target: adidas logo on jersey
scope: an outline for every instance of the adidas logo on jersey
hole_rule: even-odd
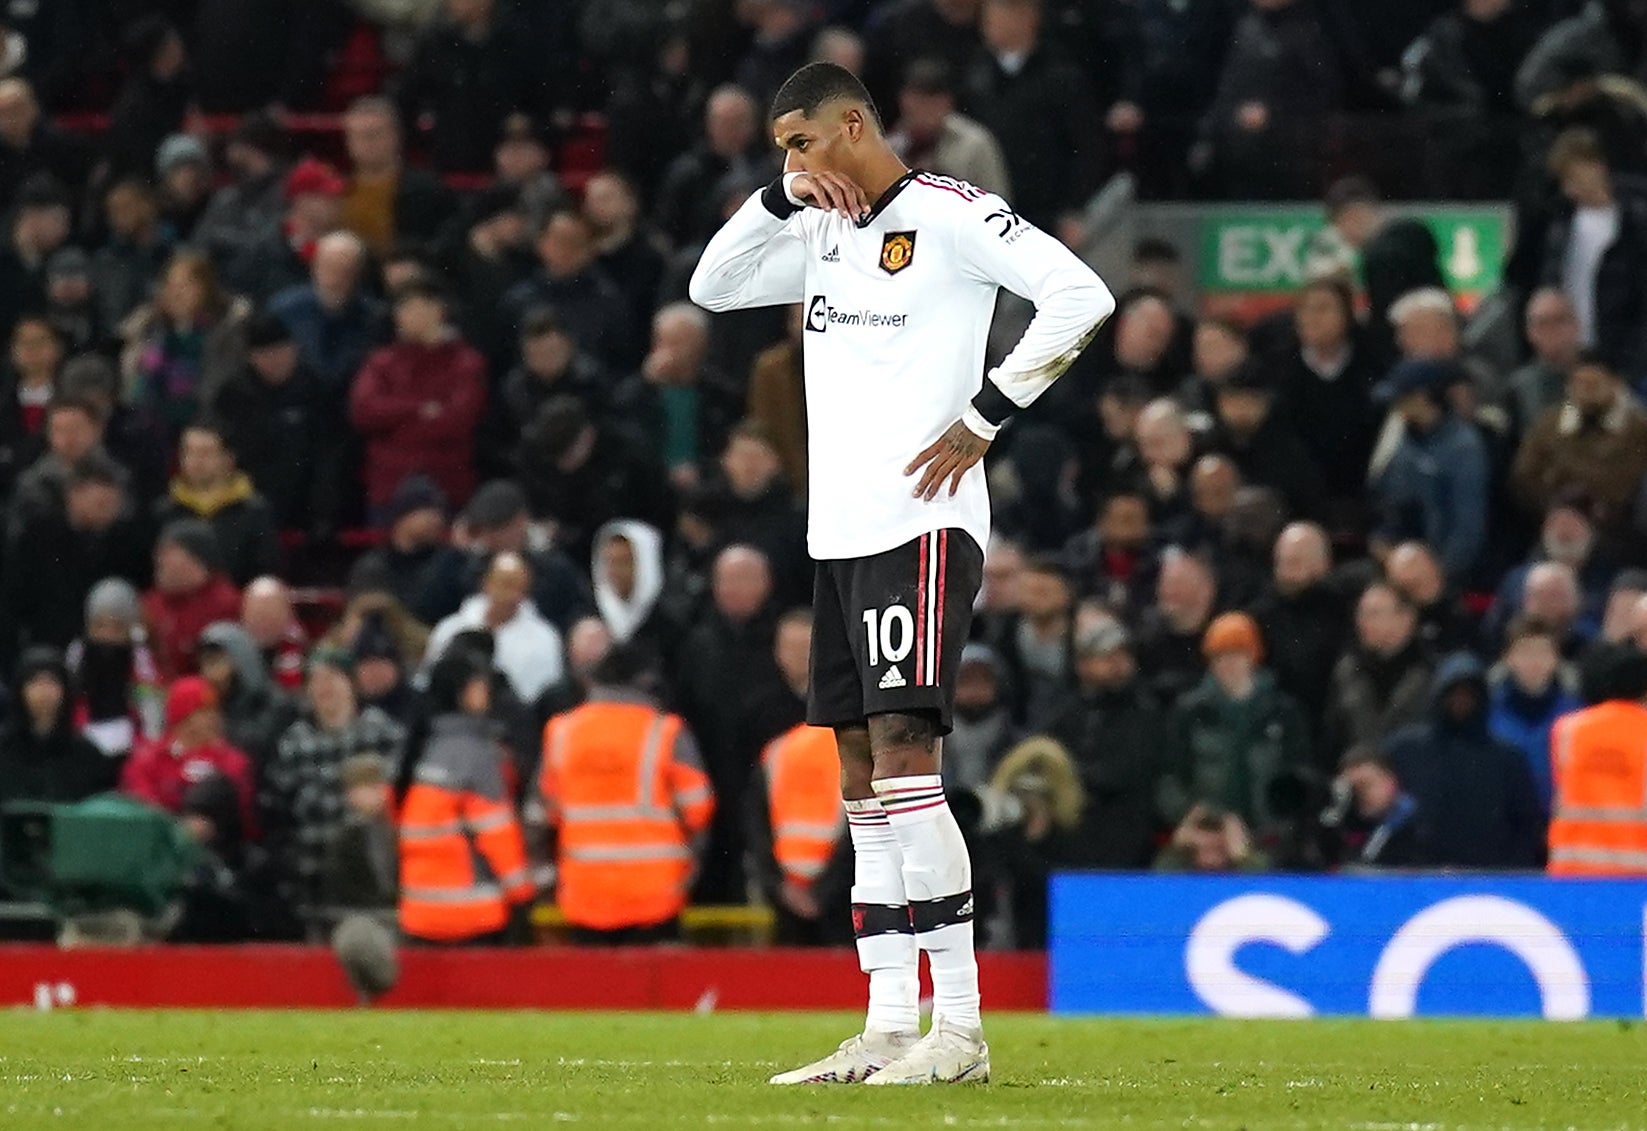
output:
[[[885,673],[879,682],[879,689],[884,690],[897,689],[906,687],[906,681],[897,666],[893,665]]]
[[[838,244],[831,248],[828,252],[821,256],[821,262],[826,263],[840,263],[840,257]]]

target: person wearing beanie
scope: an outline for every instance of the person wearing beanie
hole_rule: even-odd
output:
[[[1283,810],[1278,784],[1306,770],[1309,764],[1309,737],[1305,721],[1295,701],[1278,687],[1272,673],[1261,666],[1263,647],[1258,625],[1248,614],[1236,612],[1217,616],[1206,629],[1201,644],[1210,669],[1198,686],[1181,696],[1172,718],[1173,745],[1158,790],[1162,819],[1175,827],[1196,804],[1216,805],[1238,816],[1262,844],[1280,833],[1283,822],[1297,815]]]
[[[72,355],[94,350],[104,350],[112,345],[112,329],[103,322],[92,281],[90,256],[78,247],[64,246],[54,253],[46,263],[45,274],[46,314],[63,339],[67,351]]]
[[[248,839],[257,839],[253,769],[246,755],[223,739],[218,694],[210,682],[201,676],[185,676],[172,684],[165,702],[166,733],[157,741],[141,743],[122,768],[120,791],[180,816],[191,786],[213,775],[221,775],[234,787],[243,828]]]
[[[210,526],[198,519],[179,519],[163,528],[154,548],[154,584],[141,601],[161,677],[169,680],[196,670],[196,645],[204,628],[217,621],[237,621],[241,603],[239,591],[221,569],[215,537]]]
[[[423,705],[417,692],[408,681],[404,657],[382,614],[374,612],[363,619],[350,647],[353,658],[353,674],[357,695],[363,708],[375,708],[406,730],[411,730],[421,716]]]
[[[71,685],[61,651],[43,647],[27,649],[19,661],[16,673],[18,707],[0,730],[0,804],[16,801],[73,802],[114,787],[118,779],[119,761],[109,757],[74,730]]]
[[[299,288],[311,281],[311,267],[323,240],[339,230],[344,182],[334,168],[308,156],[285,172],[278,183],[276,224],[257,233],[255,241],[245,246],[239,255],[228,263],[225,277],[260,307],[290,288]]]
[[[432,623],[451,609],[433,615],[423,603],[438,562],[464,551],[448,549],[447,499],[437,484],[425,474],[416,471],[400,481],[379,514],[385,538],[383,544],[356,559],[349,576],[350,592],[386,591],[426,623]]]
[[[156,152],[155,171],[159,186],[161,220],[169,239],[178,242],[189,240],[210,202],[213,172],[210,157],[205,145],[193,135],[180,133],[169,136]]]
[[[321,878],[328,848],[350,813],[347,791],[337,788],[344,768],[368,757],[388,768],[397,767],[403,754],[406,731],[376,707],[362,707],[352,680],[355,657],[348,651],[333,645],[321,645],[310,656],[302,714],[279,738],[275,756],[264,771],[260,801],[271,858],[279,863],[281,887],[288,901],[297,906],[312,905],[321,899]]]
[[[70,645],[65,658],[76,692],[75,717],[81,732],[111,759],[124,759],[140,740],[157,740],[164,732],[164,690],[147,637],[139,595],[135,587],[121,578],[106,578],[93,586],[85,601],[83,634]]]

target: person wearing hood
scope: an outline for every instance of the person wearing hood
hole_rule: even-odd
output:
[[[372,613],[365,618],[356,632],[348,649],[353,658],[353,676],[358,702],[362,710],[375,709],[394,721],[404,730],[410,731],[421,716],[423,708],[420,697],[407,678],[405,659],[381,613]]]
[[[253,767],[246,755],[224,739],[218,697],[211,683],[201,676],[186,676],[176,681],[168,692],[165,709],[166,731],[160,740],[141,744],[122,768],[119,787],[121,792],[175,814],[181,814],[190,787],[211,776],[220,775],[234,786],[239,803],[242,826],[249,839],[256,839],[257,824],[254,807]]]
[[[1197,802],[1220,806],[1239,817],[1260,844],[1270,840],[1289,815],[1278,806],[1284,780],[1307,765],[1309,736],[1297,703],[1277,686],[1273,673],[1261,667],[1262,644],[1257,625],[1244,613],[1226,613],[1213,620],[1203,637],[1203,650],[1210,668],[1208,675],[1179,701],[1173,720],[1175,761],[1162,777],[1157,793],[1163,817],[1175,827]]]
[[[227,740],[250,758],[254,767],[260,770],[272,761],[280,737],[298,716],[294,704],[273,682],[255,643],[239,624],[225,621],[209,625],[201,634],[198,646],[199,672],[215,689]]]
[[[93,586],[84,603],[84,633],[67,648],[66,668],[79,695],[73,711],[79,730],[111,759],[124,759],[139,741],[158,739],[163,734],[165,693],[143,623],[139,594],[130,583],[118,578],[107,578]]]
[[[466,630],[486,630],[495,640],[495,664],[508,679],[516,695],[524,702],[532,702],[564,674],[563,640],[558,629],[540,614],[530,597],[532,574],[525,560],[518,553],[506,552],[493,557],[483,580],[481,592],[465,600],[456,613],[442,620],[431,634],[427,654],[431,663],[440,660],[455,636]]]
[[[591,570],[595,608],[611,633],[612,640],[619,644],[642,643],[664,660],[671,658],[680,631],[659,603],[664,591],[665,577],[662,536],[656,528],[639,520],[619,519],[606,523],[596,532]]]
[[[1481,662],[1467,652],[1457,652],[1446,658],[1435,673],[1428,719],[1395,733],[1385,747],[1391,766],[1419,811],[1419,836],[1427,861],[1435,867],[1474,869],[1535,869],[1544,855],[1545,822],[1534,780],[1523,753],[1489,733],[1487,680]]]
[[[1168,722],[1138,678],[1137,665],[1125,627],[1115,620],[1100,620],[1078,632],[1075,642],[1076,685],[1049,729],[1070,754],[1087,797],[1078,828],[1068,836],[1066,865],[1082,868],[1135,869],[1149,866],[1155,829],[1153,804],[1158,778],[1167,763]]]
[[[1521,750],[1537,788],[1542,812],[1549,813],[1552,792],[1551,731],[1557,720],[1582,706],[1563,676],[1562,658],[1556,631],[1541,621],[1519,617],[1506,632],[1506,646],[1490,684],[1489,730],[1493,737]]]
[[[1320,762],[1334,766],[1348,749],[1360,743],[1379,743],[1399,728],[1422,718],[1435,666],[1417,634],[1417,612],[1403,592],[1386,582],[1378,581],[1362,592],[1356,606],[1354,642],[1334,665],[1323,727]]]
[[[162,678],[169,680],[196,670],[196,644],[205,627],[219,621],[236,621],[240,615],[240,592],[222,570],[215,536],[210,525],[198,519],[179,519],[163,527],[154,549],[154,585],[142,598],[143,613]]]
[[[119,761],[106,756],[93,743],[75,731],[72,721],[73,708],[68,674],[61,652],[52,648],[31,648],[21,657],[15,677],[20,707],[0,730],[0,804],[13,801],[72,802],[113,788],[117,784]]]
[[[941,769],[946,789],[975,788],[984,785],[1001,757],[1020,737],[1012,719],[1003,666],[997,653],[987,645],[969,642],[963,649],[957,677],[953,730],[944,740]]]
[[[378,708],[361,707],[351,678],[355,657],[339,648],[317,648],[309,664],[304,713],[279,736],[274,758],[265,768],[259,801],[270,855],[286,868],[291,902],[298,906],[310,906],[320,897],[320,881],[327,847],[342,826],[348,812],[340,775],[348,760],[363,755],[378,756],[391,771],[399,764],[406,732]]]

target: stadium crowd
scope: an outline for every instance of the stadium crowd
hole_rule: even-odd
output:
[[[823,56],[863,72],[908,160],[1003,193],[1022,214],[1078,244],[1082,206],[1113,172],[1131,170],[1149,195],[1324,196],[1331,227],[1309,248],[1310,279],[1285,310],[1250,325],[1195,314],[1171,246],[1140,243],[1114,319],[1066,377],[996,443],[989,466],[997,518],[943,772],[975,845],[989,946],[1041,945],[1050,869],[1537,868],[1545,850],[1553,721],[1616,683],[1624,654],[1647,642],[1647,414],[1647,91],[1647,4],[1634,0],[1233,1],[814,0],[523,2],[500,0],[18,0],[0,6],[0,340],[0,490],[7,502],[0,576],[0,803],[73,803],[113,789],[170,812],[208,852],[173,938],[298,937],[321,906],[392,907],[435,829],[465,822],[497,883],[495,915],[452,937],[519,938],[523,907],[549,892],[558,788],[543,729],[592,699],[650,698],[684,719],[670,763],[698,903],[772,902],[787,940],[846,941],[847,838],[797,871],[768,809],[775,747],[802,720],[810,627],[801,310],[707,314],[685,301],[686,278],[718,222],[777,171],[761,107],[794,65]],[[1434,142],[1456,196],[1515,195],[1518,236],[1505,285],[1519,325],[1471,326],[1442,281],[1434,238],[1380,196],[1318,140],[1337,109],[1385,119]],[[605,164],[570,172],[568,139],[588,112],[605,118]],[[296,130],[296,111],[336,111],[341,138]],[[311,599],[316,585],[343,592],[335,617]],[[462,804],[427,791],[437,764]]]

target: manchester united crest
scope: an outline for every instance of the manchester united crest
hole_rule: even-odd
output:
[[[889,232],[884,238],[880,258],[880,267],[889,274],[895,275],[905,269],[912,263],[915,246],[916,231]]]

